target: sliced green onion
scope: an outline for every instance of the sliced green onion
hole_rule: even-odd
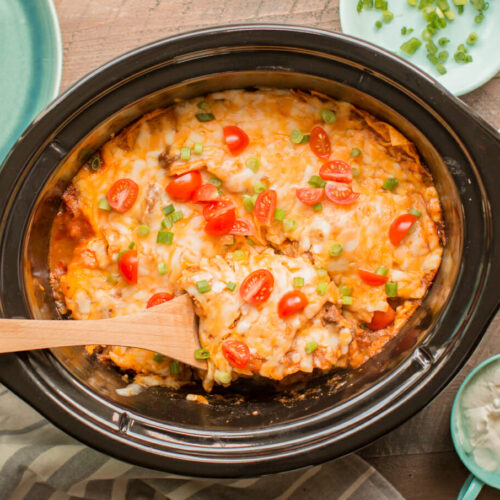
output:
[[[335,257],[340,256],[343,250],[343,248],[341,244],[339,243],[332,243],[329,248],[328,251],[328,252],[331,257]]]
[[[208,106],[207,102],[203,100],[197,103],[197,107],[202,110],[206,110]]]
[[[352,292],[352,287],[349,287],[342,285],[338,287],[339,291],[342,296],[351,296]]]
[[[438,47],[432,41],[428,41],[430,42],[427,42],[425,46],[426,46],[427,51],[431,54],[436,54],[437,50],[438,52]]]
[[[460,44],[457,48],[457,52],[467,53],[468,51],[464,44]]]
[[[326,182],[319,176],[317,175],[312,175],[308,181],[308,184],[314,187],[318,188],[322,188],[326,186]]]
[[[297,226],[297,221],[293,219],[285,219],[283,222],[283,227],[285,232],[290,232],[294,230]]]
[[[420,211],[414,208],[413,208],[409,210],[409,213],[416,216],[417,217],[421,217],[421,215],[422,215]]]
[[[449,52],[447,51],[442,51],[438,53],[438,57],[439,61],[444,62],[442,63],[446,62],[449,56]]]
[[[376,9],[385,11],[388,7],[388,1],[384,0],[375,0],[375,1],[374,5]]]
[[[195,115],[199,122],[207,122],[211,121],[215,119],[214,115],[211,113],[198,113]]]
[[[248,168],[255,173],[257,173],[259,169],[260,160],[256,157],[251,157],[253,158],[249,158],[246,160],[246,164],[247,168]]]
[[[353,303],[353,298],[350,296],[342,296],[341,299],[343,305],[352,305]]]
[[[381,266],[377,268],[376,273],[378,275],[383,276],[387,276],[388,272],[389,272],[388,268],[384,267],[385,266]]]
[[[328,287],[328,283],[324,282],[320,282],[317,287],[317,291],[316,289],[318,295],[323,296],[325,295]]]
[[[111,211],[112,208],[109,203],[106,197],[102,198],[101,198],[98,203],[98,208],[102,210],[109,211]]]
[[[113,274],[111,273],[106,277],[106,281],[110,284],[112,285],[116,285],[119,281],[120,279],[120,275],[118,274]]]
[[[414,54],[418,49],[421,46],[422,42],[417,38],[416,37],[412,37],[401,45],[400,48],[402,51],[410,55]]]
[[[210,353],[207,349],[201,348],[194,350],[194,355],[195,359],[200,360],[202,360],[210,358]]]
[[[171,245],[173,242],[174,237],[174,233],[173,232],[159,231],[157,235],[157,243],[160,244],[166,244]]]
[[[182,147],[180,153],[180,159],[183,161],[189,161],[191,157],[191,149],[188,147]]]
[[[136,230],[138,236],[142,237],[146,237],[150,234],[150,230],[149,226],[145,225],[139,225]]]
[[[135,246],[135,242],[131,242],[128,247],[129,250],[132,250]]]
[[[445,37],[440,37],[438,41],[438,44],[443,47],[449,43],[450,41],[449,39]]]
[[[121,250],[118,254],[117,258],[117,262],[119,263],[121,258],[123,255],[127,250]]]
[[[418,0],[407,0],[407,2],[409,6],[413,6],[413,7],[417,6],[418,2]]]
[[[388,177],[384,182],[382,186],[383,188],[384,189],[392,191],[393,190],[398,186],[399,182],[399,180],[398,179],[393,177]]]
[[[385,288],[386,294],[388,297],[396,297],[397,295],[397,282],[386,282],[385,284]]]
[[[245,256],[245,253],[241,250],[235,250],[233,253],[233,259],[236,261],[240,261],[244,260]]]
[[[428,41],[432,39],[433,35],[433,33],[428,28],[424,30],[423,29],[421,36],[423,40]]]
[[[226,286],[226,288],[230,290],[230,291],[234,291],[235,290],[237,285],[235,284],[237,283],[232,282],[228,282]]]
[[[255,192],[256,193],[258,194],[268,189],[268,186],[265,184],[261,182],[256,182],[253,187]]]
[[[231,382],[232,378],[230,373],[224,371],[216,370],[214,376],[214,377],[219,383],[224,384],[228,384]]]
[[[468,63],[472,62],[473,60],[472,56],[470,55],[466,55],[465,62]]]
[[[328,273],[327,269],[323,268],[317,268],[316,271],[318,278],[324,278],[328,277]]]
[[[355,178],[359,177],[360,173],[360,171],[358,167],[354,166],[352,166],[352,174],[353,178]]]
[[[447,71],[445,67],[441,64],[437,64],[435,67],[436,69],[441,75],[446,74]]]
[[[476,16],[475,15],[474,22],[477,24],[481,24],[484,19],[484,15],[481,13]]]
[[[175,211],[174,205],[172,204],[171,204],[167,206],[163,208],[162,207],[162,212],[163,212],[165,216],[167,216]]]
[[[407,27],[403,26],[401,29],[401,35],[403,35],[403,36],[407,34],[408,30]]]
[[[444,12],[445,17],[449,20],[454,20],[456,17],[455,13],[450,9]]]
[[[450,9],[450,6],[447,0],[437,0],[437,5],[443,12]]]
[[[195,142],[193,148],[193,153],[197,155],[201,155],[203,151],[203,144],[198,142]]]
[[[467,4],[467,0],[453,0],[454,5],[457,6],[463,6]]]
[[[384,23],[389,23],[393,20],[394,16],[394,14],[390,11],[387,10],[382,13],[382,19]]]
[[[322,109],[320,113],[322,120],[326,123],[332,123],[336,121],[336,113],[333,111],[329,109]]]
[[[167,274],[168,271],[167,266],[165,262],[160,262],[157,267],[158,271],[160,275],[164,275]]]
[[[356,147],[354,149],[353,147],[350,153],[350,157],[354,157],[353,158],[360,156],[362,153],[361,149]]]
[[[243,206],[246,212],[251,212],[254,210],[255,204],[253,197],[246,195],[243,198]]]
[[[211,290],[211,286],[210,285],[206,280],[201,280],[196,282],[196,286],[199,293],[205,293]]]
[[[169,368],[170,374],[179,374],[179,365],[178,361],[174,360],[172,360],[169,365]]]
[[[478,41],[478,37],[477,33],[473,32],[468,35],[466,42],[469,45],[473,45]]]
[[[275,211],[274,216],[274,220],[280,221],[284,221],[286,214],[286,210],[281,208],[276,208]]]
[[[222,180],[217,177],[213,176],[206,181],[211,184],[212,184],[218,188],[220,188],[222,185]]]
[[[161,222],[161,227],[164,229],[170,229],[173,227],[173,223],[171,217],[172,216],[168,216],[164,218],[163,218]]]
[[[99,155],[93,157],[90,164],[90,168],[94,171],[96,171],[100,169],[101,167],[101,160]]]
[[[170,216],[173,224],[179,221],[183,218],[183,212],[181,211],[176,211]]]
[[[291,132],[290,137],[290,139],[292,143],[296,144],[300,144],[302,141],[304,137],[304,135],[299,129],[295,129]]]
[[[315,212],[319,212],[323,210],[323,206],[321,202],[319,202],[313,205],[313,209]]]
[[[316,341],[308,341],[305,346],[305,350],[306,354],[311,354],[315,351],[317,350],[318,346]]]
[[[231,246],[235,244],[236,240],[235,236],[233,235],[226,235],[223,241],[225,241],[224,246]]]
[[[427,56],[428,60],[432,63],[431,64],[435,65],[439,63],[439,59],[433,54],[428,53]]]
[[[310,139],[310,134],[304,134],[302,140],[300,142],[301,144],[308,143],[309,143]]]
[[[304,278],[302,277],[294,277],[293,280],[293,285],[295,288],[299,288],[304,286]]]
[[[382,21],[378,20],[375,23],[376,30],[377,29],[381,29],[383,25]]]
[[[157,363],[161,363],[165,358],[165,356],[161,354],[157,353],[155,353],[155,355],[153,357],[153,361]]]

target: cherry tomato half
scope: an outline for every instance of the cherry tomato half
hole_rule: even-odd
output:
[[[374,286],[378,286],[383,284],[388,281],[388,276],[381,275],[364,269],[358,269],[358,274],[363,281],[369,285]]]
[[[272,292],[274,285],[274,278],[271,272],[266,269],[260,269],[253,272],[244,279],[240,287],[240,295],[244,301],[254,306],[266,302],[269,298]]]
[[[196,203],[203,203],[216,201],[219,197],[219,193],[217,187],[212,184],[208,183],[200,186],[193,194],[192,201]]]
[[[374,311],[371,322],[367,326],[372,330],[376,331],[384,328],[393,323],[395,316],[395,312],[389,305],[387,311]]]
[[[235,209],[233,202],[227,198],[222,198],[215,202],[211,202],[206,204],[203,209],[203,213],[204,219],[208,221],[213,218],[228,210]]]
[[[314,205],[319,202],[324,198],[324,188],[300,188],[296,190],[296,195],[299,200],[303,203],[307,205]]]
[[[147,303],[147,304],[146,308],[150,308],[161,304],[171,300],[174,299],[172,295],[166,292],[160,292],[155,294],[151,297]]]
[[[347,163],[343,161],[339,160],[332,160],[322,165],[319,172],[320,177],[325,180],[329,181],[333,181],[343,183],[352,183],[352,170],[351,166]]]
[[[112,185],[107,194],[107,199],[111,207],[118,212],[123,213],[129,210],[134,204],[137,198],[139,189],[137,184],[131,179],[124,178],[117,181]]]
[[[417,216],[410,214],[404,214],[397,217],[392,223],[389,230],[389,237],[392,244],[396,246],[400,244],[403,239],[416,221],[419,220]]]
[[[228,148],[233,155],[238,155],[248,146],[249,142],[249,137],[243,130],[236,126],[225,126],[223,130],[225,142]]]
[[[226,359],[233,367],[241,369],[245,368],[248,363],[250,356],[250,352],[248,347],[244,342],[232,340],[228,340],[222,343],[222,350],[223,354]]]
[[[197,171],[192,171],[179,176],[171,180],[167,186],[166,191],[173,200],[183,202],[190,201],[197,189],[201,186],[202,182],[201,174]]]
[[[254,214],[257,220],[263,224],[270,225],[272,222],[276,208],[277,200],[277,195],[276,190],[268,189],[263,191],[258,195],[255,203]]]
[[[331,145],[330,140],[325,130],[321,126],[316,126],[311,130],[309,143],[312,151],[317,157],[324,159],[328,159],[330,155],[331,151]]]
[[[123,253],[118,263],[119,271],[122,276],[128,283],[132,284],[136,284],[138,280],[138,257],[137,250],[128,250]]]
[[[242,218],[236,218],[232,228],[229,234],[235,235],[246,236],[251,236],[254,232],[251,223],[246,220]]]
[[[353,192],[351,186],[345,184],[339,183],[327,183],[325,190],[326,197],[331,201],[336,204],[343,205],[347,205],[351,204],[356,201],[360,197],[360,193]]]
[[[278,313],[281,319],[289,316],[294,313],[302,310],[308,305],[308,301],[304,293],[298,290],[293,290],[286,293],[280,300],[278,304]]]
[[[235,209],[229,209],[219,213],[208,220],[204,230],[210,235],[213,236],[222,236],[229,233],[233,227],[236,219],[235,213]]]

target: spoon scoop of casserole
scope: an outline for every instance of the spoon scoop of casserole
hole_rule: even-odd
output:
[[[76,321],[52,320],[0,319],[0,353],[32,350],[39,349],[93,344],[122,346],[142,348],[162,354],[197,368],[206,369],[206,361],[194,359],[194,351],[200,347],[197,327],[192,302],[187,293],[165,303],[137,313],[100,320]]]

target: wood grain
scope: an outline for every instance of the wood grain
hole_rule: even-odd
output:
[[[64,52],[63,89],[82,76],[120,54],[154,40],[188,30],[214,25],[253,22],[263,22],[307,25],[330,30],[340,30],[337,0],[186,0],[55,0],[62,31]],[[361,454],[381,471],[409,499],[436,499],[455,498],[467,471],[454,454],[449,432],[449,415],[454,395],[467,373],[482,360],[500,351],[500,315],[498,315],[467,365],[434,402],[402,426],[364,449]],[[496,128],[500,128],[500,73],[485,85],[462,98],[479,115]],[[479,498],[498,498],[498,492],[486,488]]]

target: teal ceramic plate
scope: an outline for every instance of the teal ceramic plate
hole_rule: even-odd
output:
[[[421,39],[421,34],[427,25],[418,9],[409,6],[406,0],[388,0],[389,9],[394,15],[392,22],[383,25],[381,29],[376,28],[375,23],[383,17],[380,10],[363,10],[359,15],[356,9],[358,0],[340,0],[340,20],[344,32],[385,48],[404,58],[424,70],[455,95],[462,95],[473,90],[487,82],[500,70],[500,0],[489,0],[489,7],[481,24],[475,24],[474,19],[478,12],[468,3],[465,7],[463,14],[459,15],[442,30],[438,30],[433,39],[436,45],[439,38],[445,37],[451,40],[445,48],[450,55],[445,65],[447,73],[441,76],[426,56],[425,41],[413,56],[409,56],[399,49],[401,44],[413,36]],[[468,52],[473,58],[473,63],[461,64],[454,61],[453,55],[461,42],[467,46]],[[479,36],[477,43],[471,47],[464,43],[470,32],[475,32]],[[413,33],[403,36],[400,31],[403,26],[414,29]],[[453,12],[457,12],[452,0],[447,0]]]
[[[58,93],[60,84],[62,64],[62,49],[60,32],[55,8],[51,0],[0,0],[0,162],[2,162],[8,151],[32,120]]]

